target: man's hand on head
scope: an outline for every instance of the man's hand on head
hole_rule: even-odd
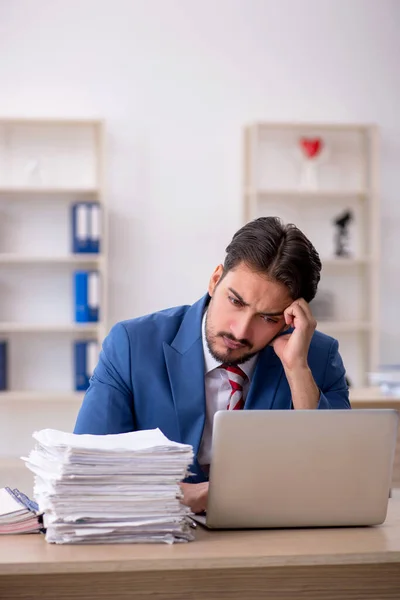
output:
[[[295,328],[292,333],[278,337],[271,343],[284,368],[291,392],[293,407],[297,409],[312,409],[317,408],[320,396],[320,391],[316,384],[308,364],[308,354],[310,345],[317,323],[307,302],[301,298],[292,303],[284,312],[286,325]]]
[[[286,325],[294,328],[293,332],[289,334],[277,337],[272,343],[275,352],[280,359],[286,371],[291,372],[308,367],[308,354],[309,348],[317,323],[308,304],[304,299],[300,298],[292,303],[284,312],[284,316]]]
[[[193,513],[197,514],[206,511],[207,507],[208,493],[209,485],[208,481],[196,484],[184,483],[179,483],[183,494],[183,498],[181,499],[181,503],[189,506]]]

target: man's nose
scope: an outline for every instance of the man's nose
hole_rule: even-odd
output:
[[[233,336],[239,341],[245,339],[249,341],[251,340],[251,336],[252,322],[251,316],[242,315],[236,318],[230,325],[230,330]]]

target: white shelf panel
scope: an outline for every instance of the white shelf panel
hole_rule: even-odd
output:
[[[20,187],[15,186],[7,187],[0,186],[0,195],[13,195],[11,194],[20,195],[52,195],[56,196],[87,195],[96,195],[100,193],[99,188],[50,188],[37,186],[33,187],[22,186]]]
[[[100,119],[70,118],[61,118],[41,117],[37,118],[21,117],[2,117],[0,120],[0,125],[4,125],[19,126],[23,125],[46,126],[88,126],[93,126],[98,127],[104,124],[104,120]]]
[[[15,390],[0,392],[0,402],[31,402],[36,404],[40,402],[59,403],[82,402],[84,397],[84,392],[36,391],[29,391],[23,390],[19,391]]]
[[[371,324],[367,322],[359,321],[327,321],[319,320],[317,326],[317,330],[327,334],[331,334],[361,332],[366,332],[371,330]]]
[[[260,199],[270,199],[282,198],[295,201],[305,201],[305,200],[317,202],[337,200],[349,201],[354,200],[364,199],[368,196],[368,192],[365,190],[316,190],[290,189],[281,189],[250,190],[246,190],[245,193],[248,196],[255,196]]]
[[[320,130],[339,132],[364,132],[374,125],[364,124],[366,123],[345,123],[303,122],[296,121],[292,122],[263,122],[255,123],[253,127],[262,131],[268,131],[270,130],[275,131],[280,129],[287,130],[297,130],[306,132]]]
[[[68,265],[85,264],[91,263],[92,264],[101,264],[105,258],[101,255],[97,254],[83,254],[59,256],[42,256],[26,255],[14,253],[0,253],[0,264],[10,264],[14,265],[21,264],[64,264]]]
[[[48,324],[32,323],[0,322],[0,333],[90,333],[97,334],[103,323],[62,324]]]
[[[356,258],[321,258],[322,266],[332,268],[348,268],[357,266],[361,266],[368,265],[372,260],[368,257],[360,257]]]

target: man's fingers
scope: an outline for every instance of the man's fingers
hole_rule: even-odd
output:
[[[294,301],[285,311],[284,314],[285,318],[285,322],[289,325],[293,325],[298,327],[300,324],[304,324],[305,328],[309,326],[314,328],[314,330],[316,326],[316,322],[306,302],[302,299]]]
[[[310,307],[308,303],[302,298],[301,298],[297,300],[297,301],[299,305],[303,310],[308,318],[311,320],[315,319],[314,318]]]
[[[289,308],[285,310],[284,316],[286,325],[291,326],[293,322],[293,314],[288,312],[289,310]]]
[[[317,321],[313,315],[308,303],[303,299],[300,299],[298,304],[299,308],[303,313],[309,325],[314,329],[315,329],[317,325]]]
[[[206,509],[207,505],[208,491],[208,482],[204,482],[196,484],[192,484],[180,482],[180,486],[183,493],[184,497],[180,500],[182,504],[189,506],[194,513],[201,512]]]
[[[299,317],[304,317],[307,315],[299,302],[300,301],[295,301],[286,309],[284,313],[287,324],[289,319],[293,322],[294,318]]]

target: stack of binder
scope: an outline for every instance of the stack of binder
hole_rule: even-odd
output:
[[[60,544],[69,543],[113,543],[158,542],[170,543],[191,541],[193,536],[190,524],[190,509],[180,502],[182,495],[179,484],[189,473],[189,467],[194,459],[192,446],[169,441],[159,429],[141,431],[112,435],[78,435],[47,429],[33,434],[37,446],[25,460],[28,468],[35,473],[34,497],[43,513],[47,542]]]
[[[72,205],[71,211],[72,237],[72,253],[99,253],[101,250],[101,208],[99,202],[84,203],[86,202],[79,202]]]

